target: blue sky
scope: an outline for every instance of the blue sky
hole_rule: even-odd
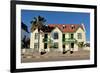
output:
[[[30,31],[31,23],[30,23],[33,19],[35,17],[39,16],[39,15],[44,17],[46,20],[46,24],[79,24],[84,23],[86,30],[86,40],[89,41],[90,41],[90,14],[88,13],[84,13],[80,12],[82,13],[76,12],[63,12],[49,11],[44,11],[30,10],[21,10],[21,21],[22,21],[28,26],[28,30]]]

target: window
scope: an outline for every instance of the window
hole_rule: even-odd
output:
[[[82,33],[78,33],[78,39],[82,39]]]
[[[54,43],[54,48],[58,48],[58,43],[56,43],[58,42]]]
[[[65,34],[63,34],[63,38],[65,38]]]
[[[70,26],[72,27],[70,28],[75,29],[75,26],[73,25]]]
[[[38,39],[38,33],[35,33],[35,39]]]
[[[71,39],[75,38],[74,37],[74,34],[71,34]]]
[[[38,47],[38,43],[34,43],[34,48],[37,49]]]
[[[48,38],[48,34],[46,34],[45,33],[44,38]]]
[[[65,34],[61,35],[63,36],[62,41],[65,42]]]
[[[54,34],[54,39],[58,39],[58,33],[56,31]]]

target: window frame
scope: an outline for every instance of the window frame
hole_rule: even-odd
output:
[[[35,35],[34,39],[38,39],[39,35],[39,33],[35,33]]]
[[[82,39],[82,33],[77,33],[77,37],[78,39]]]
[[[56,39],[60,39],[59,38],[58,32],[54,32],[53,35],[53,37],[56,41]],[[56,37],[55,35],[56,33]]]

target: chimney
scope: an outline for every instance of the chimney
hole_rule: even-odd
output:
[[[85,32],[86,32],[84,23],[82,23],[82,26]]]

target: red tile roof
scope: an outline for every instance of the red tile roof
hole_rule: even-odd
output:
[[[84,30],[82,25],[78,24],[48,24],[49,27],[58,27],[63,33],[70,32],[75,32],[79,27],[83,29]]]

